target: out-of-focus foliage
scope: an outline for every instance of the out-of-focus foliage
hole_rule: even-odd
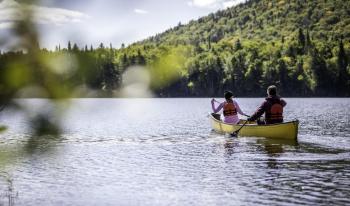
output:
[[[123,53],[124,49],[116,50],[112,46],[106,47],[101,43],[98,48],[89,47],[79,48],[77,44],[69,42],[66,47],[57,46],[56,51],[50,51],[44,48],[40,48],[36,25],[32,21],[34,15],[32,7],[24,4],[18,8],[18,13],[23,14],[17,17],[13,28],[10,32],[12,36],[0,36],[0,42],[17,42],[10,51],[0,51],[0,116],[5,108],[12,107],[25,113],[30,120],[33,131],[33,137],[28,143],[29,150],[35,149],[36,142],[41,140],[42,135],[48,140],[47,134],[57,136],[60,132],[61,116],[65,110],[70,97],[109,97],[114,96],[141,97],[152,97],[151,88],[156,89],[167,86],[169,82],[173,81],[187,74],[184,70],[185,56],[189,54],[190,50],[187,46],[161,48],[151,56],[145,57],[143,48],[130,50],[127,54]],[[17,104],[16,98],[47,98],[48,102],[41,108],[32,109],[26,105]],[[0,131],[6,130],[5,125],[0,127]],[[139,65],[139,69],[134,69],[133,65]],[[27,3],[35,3],[33,0]],[[143,78],[137,78],[140,74]]]
[[[6,106],[10,107],[12,106],[25,112],[32,123],[33,134],[40,136],[46,134],[57,134],[60,132],[59,119],[59,115],[63,110],[61,101],[71,96],[72,91],[68,84],[70,82],[68,78],[76,73],[70,70],[75,66],[62,64],[68,58],[57,53],[48,56],[44,51],[39,49],[37,29],[31,21],[33,13],[30,7],[24,6],[19,8],[21,15],[17,17],[17,21],[14,26],[11,32],[13,36],[1,36],[1,42],[15,39],[17,42],[12,51],[1,54],[0,61],[0,107],[2,111]],[[53,107],[49,110],[45,109],[34,112],[30,108],[22,107],[13,100],[17,97],[45,97],[50,99]],[[73,62],[69,59],[70,65]],[[55,61],[60,64],[54,64]]]

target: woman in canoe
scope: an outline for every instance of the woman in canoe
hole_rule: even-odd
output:
[[[224,95],[226,101],[222,103],[217,107],[215,109],[215,101],[218,102],[213,98],[211,101],[213,112],[216,113],[223,109],[223,113],[224,119],[222,120],[226,123],[233,124],[238,124],[240,120],[237,114],[238,113],[242,115],[247,116],[245,113],[243,113],[238,104],[234,99],[233,101],[233,93],[230,91],[225,91]]]

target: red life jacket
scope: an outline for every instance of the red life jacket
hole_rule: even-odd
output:
[[[283,106],[280,100],[281,99],[271,99],[267,102],[269,102],[267,110],[265,114],[265,119],[266,123],[270,124],[283,122]]]
[[[233,102],[225,102],[223,108],[223,112],[224,116],[230,116],[237,115],[237,111],[235,106]]]

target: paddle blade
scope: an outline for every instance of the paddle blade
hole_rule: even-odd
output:
[[[229,135],[232,137],[238,137],[238,132],[234,132]]]

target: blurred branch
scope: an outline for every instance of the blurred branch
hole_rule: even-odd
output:
[[[27,5],[19,4],[23,6],[17,8],[20,15],[17,19],[11,31],[12,35],[7,37],[4,42],[16,39],[16,45],[13,46],[12,50],[17,52],[10,53],[5,57],[7,61],[0,65],[0,95],[1,99],[0,112],[7,105],[11,106],[16,105],[12,100],[31,91],[40,97],[47,97],[55,105],[48,111],[36,111],[38,114],[31,114],[31,112],[25,112],[31,120],[32,128],[34,129],[33,134],[38,135],[51,134],[58,135],[60,132],[60,127],[58,119],[63,110],[57,100],[62,100],[68,98],[72,90],[66,87],[62,87],[62,74],[55,72],[54,64],[50,64],[51,60],[40,51],[39,42],[39,37],[37,27],[33,22],[34,11]],[[14,108],[26,111],[28,108],[21,106]],[[32,0],[28,3],[36,3]]]

